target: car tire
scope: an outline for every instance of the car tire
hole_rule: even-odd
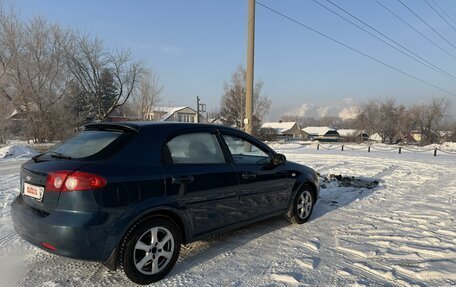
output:
[[[308,221],[311,217],[315,201],[314,196],[312,189],[308,186],[304,186],[298,191],[287,215],[289,221],[296,224],[302,224]]]
[[[135,283],[143,285],[149,284],[157,281],[161,279],[169,273],[178,259],[181,246],[181,238],[178,228],[174,222],[166,217],[156,216],[152,216],[139,221],[131,227],[123,239],[120,251],[120,264],[121,268],[127,277]]]

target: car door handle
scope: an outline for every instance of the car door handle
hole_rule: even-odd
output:
[[[242,175],[241,175],[243,179],[252,179],[256,178],[257,175],[254,173],[242,173]]]
[[[192,176],[182,176],[178,177],[172,177],[172,184],[181,184],[190,183],[194,181],[194,177]]]

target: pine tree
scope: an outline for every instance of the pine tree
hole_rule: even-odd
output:
[[[97,97],[99,101],[98,102],[99,116],[106,117],[108,111],[114,103],[117,97],[118,93],[117,89],[113,75],[109,69],[103,69],[100,75],[99,84],[99,94]],[[103,117],[98,119],[103,120]]]
[[[83,124],[93,121],[95,118],[95,113],[93,105],[88,96],[76,81],[71,81],[68,85],[66,98],[65,103],[65,107],[73,121],[75,128]]]

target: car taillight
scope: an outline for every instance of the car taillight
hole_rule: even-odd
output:
[[[99,175],[94,174],[85,172],[71,171],[57,171],[48,173],[45,190],[48,191],[58,191],[56,192],[65,191],[78,191],[85,190],[98,189],[104,187],[107,183],[106,179]]]
[[[73,171],[57,171],[53,172],[49,172],[47,177],[45,189],[47,191],[51,191],[60,192],[65,181],[67,177]]]

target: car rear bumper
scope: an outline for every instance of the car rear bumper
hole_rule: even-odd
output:
[[[32,208],[24,203],[22,196],[20,195],[12,202],[11,214],[16,232],[23,238],[34,245],[49,252],[77,259],[93,261],[106,262],[110,256],[116,245],[115,237],[110,235],[112,230],[112,220],[107,213],[101,212],[88,212],[54,211],[50,214],[46,214]],[[57,250],[53,250],[43,247],[42,242],[53,245]]]

